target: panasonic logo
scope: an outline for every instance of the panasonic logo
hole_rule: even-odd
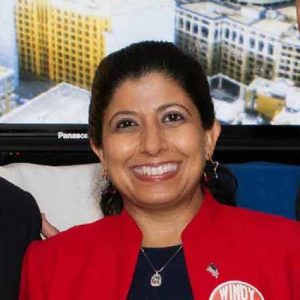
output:
[[[88,139],[88,134],[86,133],[70,133],[58,132],[58,139]]]

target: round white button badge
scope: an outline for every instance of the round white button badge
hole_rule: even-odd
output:
[[[209,300],[264,300],[263,296],[259,290],[253,286],[245,282],[239,281],[227,281],[217,286],[213,291],[210,296]]]

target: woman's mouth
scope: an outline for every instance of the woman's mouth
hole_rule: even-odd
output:
[[[176,174],[179,168],[179,163],[171,162],[167,162],[169,163],[155,164],[151,165],[151,164],[135,166],[132,169],[135,175],[139,178],[143,180],[150,181],[155,181],[168,179]]]

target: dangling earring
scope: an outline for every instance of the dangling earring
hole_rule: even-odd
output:
[[[101,176],[100,183],[101,181],[100,188],[102,194],[105,190],[106,190],[109,185],[109,179],[107,175],[107,172],[104,166],[102,166]]]
[[[218,173],[219,162],[217,161],[213,161],[211,156],[209,153],[209,158],[206,165],[206,169],[203,173],[204,180],[207,184],[213,178],[217,180],[219,178]]]
[[[102,167],[101,181],[100,190],[101,190],[101,194],[108,194],[112,195],[116,193],[116,191],[112,184],[112,183],[108,175],[107,174],[107,169],[106,171],[105,167]]]
[[[203,174],[204,179],[205,183],[208,183],[208,177],[206,171],[204,171]]]
[[[209,156],[210,163],[211,163],[213,167],[214,177],[215,179],[219,179],[217,178],[219,177],[217,171],[219,166],[219,162],[217,161],[213,161],[211,156]]]

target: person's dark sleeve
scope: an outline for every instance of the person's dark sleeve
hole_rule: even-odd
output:
[[[8,182],[2,178],[0,178],[0,267],[0,300],[14,300],[18,298],[18,294],[21,268],[24,253],[30,242],[37,239],[40,239],[41,219],[39,209],[32,195],[22,190],[16,186]]]

